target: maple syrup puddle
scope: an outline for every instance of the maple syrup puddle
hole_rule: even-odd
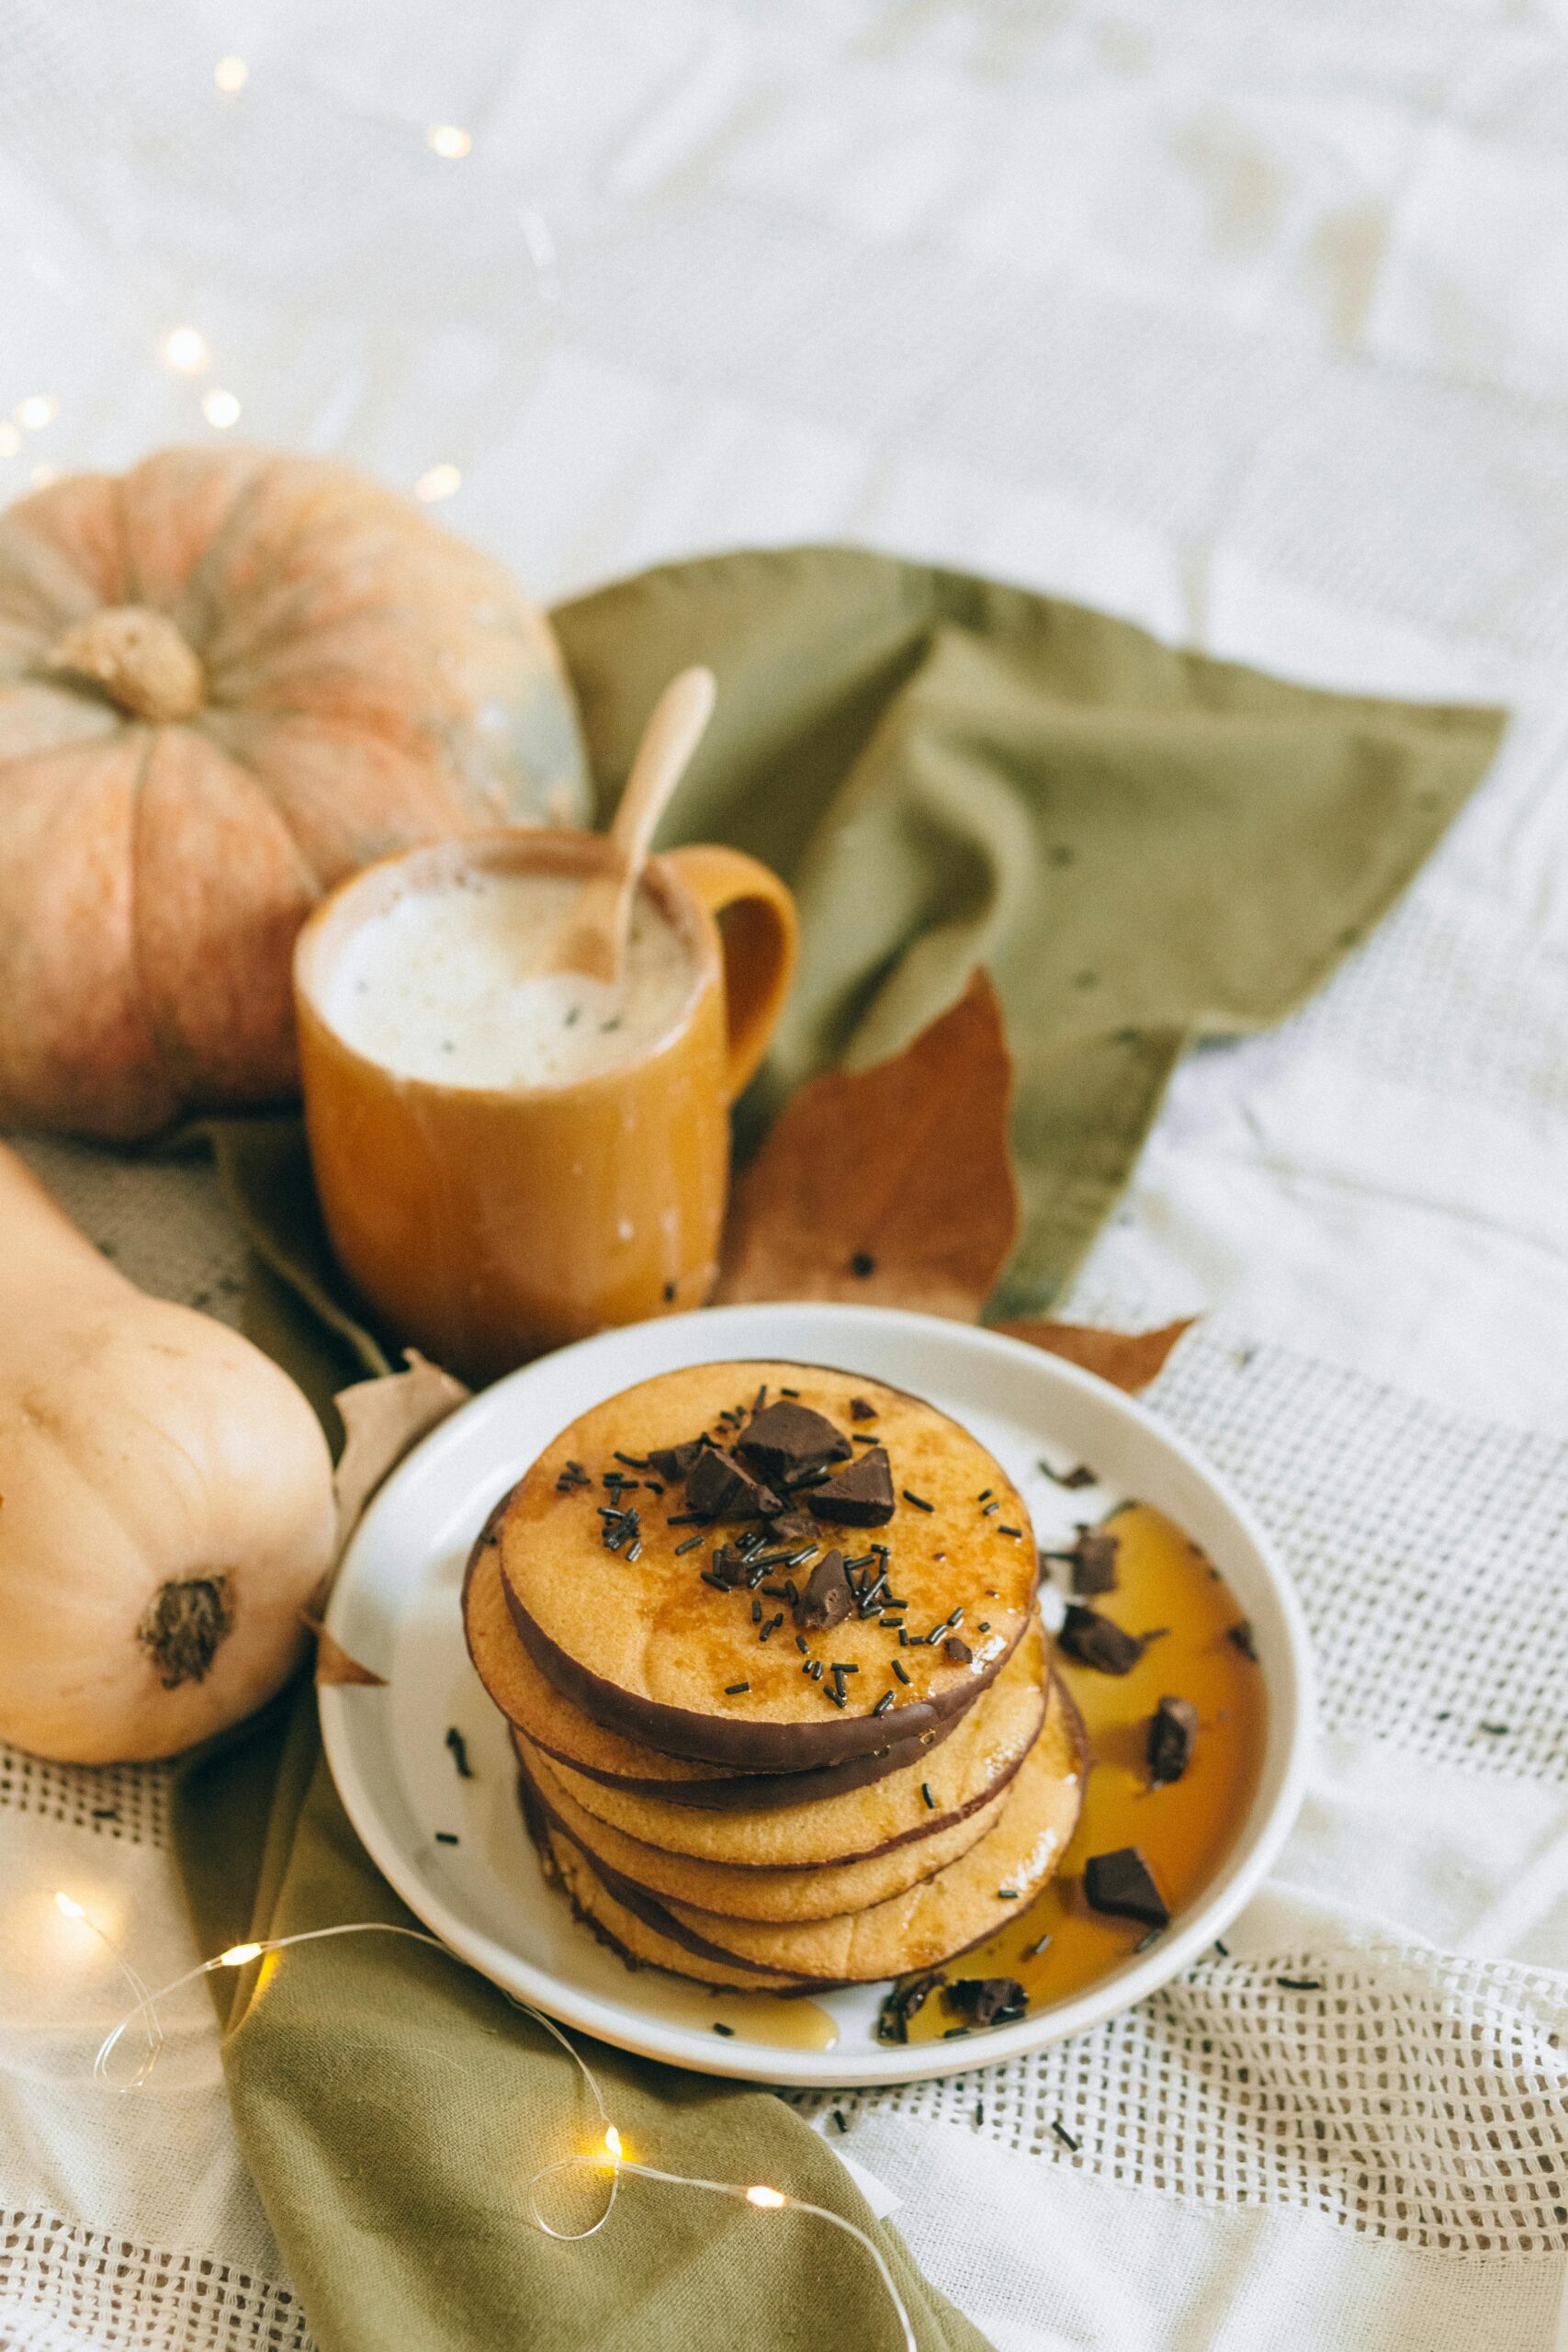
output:
[[[1133,1503],[1113,1511],[1101,1524],[1119,1538],[1117,1589],[1092,1598],[1092,1606],[1133,1634],[1168,1627],[1126,1675],[1118,1677],[1074,1664],[1058,1651],[1055,1663],[1084,1718],[1091,1760],[1081,1816],[1055,1876],[1017,1919],[941,1972],[948,1979],[1012,1976],[1022,1985],[1031,2014],[1093,1984],[1128,1959],[1147,1932],[1138,1924],[1094,1913],[1083,1894],[1082,1872],[1087,1857],[1133,1845],[1142,1849],[1177,1923],[1224,1864],[1248,1814],[1258,1781],[1267,1731],[1267,1697],[1263,1669],[1229,1637],[1244,1614],[1217,1569],[1176,1523],[1151,1506]],[[1151,1789],[1145,1758],[1149,1719],[1166,1693],[1189,1700],[1200,1715],[1194,1753],[1180,1781]],[[909,2042],[939,2042],[957,2022],[937,1991],[907,2021]]]

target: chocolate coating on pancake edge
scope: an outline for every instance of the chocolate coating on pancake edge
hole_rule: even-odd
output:
[[[784,1810],[853,1792],[934,1754],[964,1718],[954,1713],[917,1738],[839,1764],[784,1773],[757,1771],[713,1781],[673,1781],[624,1778],[558,1751],[544,1739],[528,1733],[541,1751],[571,1770],[611,1789],[703,1811],[731,1812]]]
[[[749,1974],[775,1978],[787,1973],[725,1952],[690,1930],[672,1917],[660,1901],[601,1862],[563,1824],[520,1759],[518,1767],[519,1797],[530,1834],[542,1850],[545,1843],[534,1823],[571,1846],[582,1858],[590,1871],[611,1895],[654,1933],[700,1959]],[[789,1989],[803,1992],[832,1988],[821,1980],[797,1976]],[[590,1925],[600,1930],[590,1914]]]
[[[542,1826],[571,1846],[608,1894],[652,1932],[699,1960],[731,1970],[773,1977],[780,1998],[805,1992],[823,1993],[843,1987],[849,1982],[892,1982],[892,1978],[858,1980],[813,1977],[775,1969],[708,1941],[671,1914],[662,1903],[602,1862],[561,1823],[520,1761],[518,1770],[519,1797],[532,1838],[544,1852],[548,1841],[539,1834]],[[1054,1671],[1049,1678],[1051,1697],[1063,1705],[1065,1731],[1072,1746],[1078,1785],[1077,1820],[1081,1820],[1083,1795],[1091,1759],[1083,1718],[1065,1682]],[[972,1939],[929,1965],[944,1969],[990,1940],[998,1928],[993,1918]],[[589,1914],[587,1924],[605,1942],[615,1942]],[[1076,1829],[1076,1823],[1062,1840],[1053,1875]],[[629,1966],[660,1965],[622,1952]],[[582,1917],[582,1907],[569,1894],[575,1915]],[[787,1987],[778,1985],[776,1980],[786,1973],[792,1978]]]
[[[668,1753],[759,1773],[795,1772],[843,1763],[886,1751],[887,1719],[871,1714],[786,1723],[720,1718],[639,1696],[604,1679],[560,1649],[526,1614],[506,1577],[503,1561],[502,1579],[513,1622],[538,1668],[583,1712],[621,1735]],[[995,1679],[1032,1621],[1024,1614],[1005,1648],[978,1671],[897,1711],[901,1736],[908,1737],[956,1720]]]
[[[968,1524],[968,1456],[974,1456],[976,1487],[1008,1487],[1012,1517],[1027,1526],[1027,1508],[1001,1467],[967,1429],[927,1398],[836,1367],[772,1356],[672,1368],[590,1408],[552,1441],[520,1483],[501,1525],[501,1567],[513,1621],[535,1664],[587,1716],[640,1746],[746,1773],[803,1772],[866,1756],[939,1727],[978,1698],[1021,1638],[1034,1596],[1030,1543],[982,1545],[993,1529]],[[601,1559],[568,1523],[560,1532],[549,1488],[569,1451],[586,1461],[612,1446],[615,1411],[624,1416],[617,1444],[651,1454],[666,1389],[671,1428],[713,1415],[719,1379],[735,1374],[750,1383],[797,1379],[805,1397],[843,1421],[855,1386],[874,1389],[899,1473],[937,1496],[944,1517],[916,1521],[895,1539],[894,1574],[920,1622],[953,1600],[989,1604],[995,1626],[976,1666],[938,1658],[938,1676],[876,1718],[851,1707],[828,1715],[783,1688],[772,1660],[769,1697],[748,1702],[748,1713],[727,1707],[728,1674],[746,1677],[751,1654],[739,1634],[732,1661],[722,1657],[711,1637],[729,1638],[720,1621],[701,1626],[671,1573],[660,1527],[644,1523],[644,1538],[661,1538],[639,1573],[651,1617],[680,1605],[682,1628],[716,1660],[704,1677],[666,1677],[663,1697],[642,1664],[626,1593],[615,1596],[601,1640],[592,1614],[574,1622],[567,1596],[600,1575]],[[850,1621],[848,1656],[882,1673],[882,1657],[867,1655],[862,1626]],[[931,1537],[954,1549],[951,1569],[933,1569]],[[694,1561],[690,1597],[704,1597]]]
[[[655,1851],[733,1866],[800,1869],[856,1858],[912,1828],[923,1835],[998,1777],[1008,1758],[1031,1746],[1041,1726],[1044,1684],[1043,1632],[1037,1621],[995,1683],[964,1715],[942,1750],[864,1788],[787,1810],[705,1813],[614,1792],[526,1747],[530,1762],[538,1756],[536,1775],[552,1792],[558,1778],[584,1814]],[[665,1883],[607,1844],[602,1850],[627,1874],[667,1894]],[[571,1804],[561,1805],[570,1822],[576,1820]]]
[[[609,1788],[699,1810],[724,1812],[786,1809],[853,1792],[932,1755],[964,1718],[962,1709],[907,1739],[898,1739],[875,1751],[835,1764],[790,1772],[737,1770],[734,1777],[686,1781],[637,1778],[614,1773],[558,1749],[525,1723],[516,1725],[554,1760]],[[513,1490],[509,1488],[490,1512],[469,1552],[460,1589],[466,1645],[474,1671],[485,1681],[469,1634],[467,1602],[472,1580],[485,1549],[499,1546],[499,1525]],[[486,1683],[487,1693],[500,1706],[495,1691]]]
[[[929,1814],[910,1830],[902,1830],[895,1837],[886,1837],[873,1847],[859,1847],[849,1853],[829,1853],[812,1863],[706,1863],[709,1870],[771,1870],[771,1873],[786,1867],[807,1875],[813,1870],[844,1870],[849,1863],[873,1863],[884,1853],[894,1853],[898,1847],[915,1847],[929,1837],[939,1837],[995,1802],[1013,1776],[1043,1729],[1052,1681],[1048,1679],[1039,1696],[1039,1716],[1024,1746],[1007,1760],[998,1774],[960,1804],[953,1804],[941,1814]],[[629,1848],[645,1842],[613,1823],[604,1823],[604,1827],[624,1839]],[[517,1745],[521,1734],[513,1723],[513,1753],[526,1772],[526,1761]],[[550,1755],[550,1750],[533,1740],[543,1755]],[[703,1860],[703,1856],[681,1856],[686,1860]],[[696,1910],[704,1910],[699,1902]]]
[[[859,1857],[824,1871],[782,1867],[765,1872],[663,1854],[586,1815],[559,1782],[551,1781],[547,1758],[525,1751],[521,1758],[566,1827],[594,1857],[657,1899],[677,1905],[700,1934],[710,1918],[717,1934],[735,1922],[749,1927],[774,1926],[784,1928],[833,1917],[857,1917],[940,1874],[996,1826],[1008,1795],[1005,1786],[992,1791],[987,1804],[918,1844],[904,1846],[889,1855]]]

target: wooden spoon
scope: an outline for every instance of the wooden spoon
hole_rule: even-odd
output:
[[[616,854],[603,872],[588,878],[569,918],[547,944],[536,969],[544,973],[577,972],[615,985],[621,978],[636,888],[654,831],[705,731],[716,703],[716,680],[709,668],[697,664],[679,673],[663,691],[646,726],[607,838]]]

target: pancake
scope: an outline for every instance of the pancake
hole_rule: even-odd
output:
[[[658,1905],[624,1886],[618,1894],[613,1882],[598,1872],[585,1853],[562,1832],[541,1822],[539,1836],[541,1860],[547,1860],[579,1918],[634,1969],[650,1964],[719,1988],[799,1994],[822,1988],[799,1978],[734,1965],[716,1951],[702,1951],[660,1929]],[[641,1916],[645,1901],[649,1916]]]
[[[545,1817],[546,1838],[580,1913],[627,1953],[706,1984],[818,1990],[847,1983],[872,1982],[940,1965],[987,1939],[1052,1877],[1077,1823],[1088,1761],[1081,1721],[1063,1684],[1053,1680],[1046,1724],[1004,1798],[996,1826],[958,1860],[922,1883],[858,1914],[783,1926],[727,1920],[651,1896],[586,1853],[531,1791]]]
[[[561,1432],[513,1489],[498,1521],[502,1576],[512,1616],[536,1666],[583,1713],[639,1745],[744,1771],[783,1772],[839,1764],[919,1736],[968,1707],[995,1677],[1023,1631],[1032,1609],[1037,1560],[1025,1506],[1000,1467],[960,1425],[917,1398],[858,1374],[775,1362],[715,1363],[666,1373],[594,1408]],[[867,1559],[882,1544],[908,1635],[856,1611],[820,1632],[781,1592],[786,1576],[800,1592],[831,1550]],[[826,1463],[827,1479],[808,1486],[745,1455],[759,1392],[776,1402],[787,1388],[807,1412],[827,1416],[845,1460]],[[785,1561],[783,1541],[761,1544],[771,1594],[749,1587],[716,1590],[712,1555],[762,1528],[783,1510],[810,1523]],[[686,1449],[705,1431],[717,1442],[682,1464],[702,1510],[671,1476],[646,1468],[649,1449]],[[888,1497],[885,1511],[874,1503],[878,1447]],[[840,1704],[827,1668],[848,1667]]]
[[[666,1756],[593,1723],[539,1671],[518,1635],[504,1597],[494,1524],[486,1524],[470,1557],[463,1589],[465,1629],[470,1658],[490,1696],[508,1720],[552,1759],[623,1793],[662,1798],[667,1804],[716,1811],[795,1807],[861,1787],[931,1753],[964,1720],[954,1714],[909,1741],[837,1765],[793,1774],[739,1774],[723,1766]]]
[[[993,1826],[1007,1795],[1005,1784],[978,1807],[928,1836],[855,1860],[812,1870],[739,1868],[668,1853],[639,1843],[589,1815],[573,1799],[547,1758],[514,1732],[515,1751],[558,1822],[590,1857],[650,1894],[723,1917],[779,1923],[822,1918],[884,1902],[950,1864]]]
[[[866,1787],[805,1805],[754,1813],[704,1813],[611,1788],[556,1763],[554,1776],[588,1815],[644,1846],[727,1867],[805,1871],[857,1861],[948,1829],[987,1803],[1011,1777],[1039,1733],[1045,1710],[1045,1639],[1036,1619],[996,1680],[935,1751]]]

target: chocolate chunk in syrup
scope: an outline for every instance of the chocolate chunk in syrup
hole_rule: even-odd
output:
[[[931,1994],[943,1981],[939,1972],[930,1971],[907,1977],[896,1982],[882,2002],[878,2015],[876,2029],[878,2041],[900,2044],[908,2042],[908,2021],[920,2009]]]
[[[705,1436],[672,1447],[649,1449],[647,1458],[649,1465],[660,1478],[671,1484],[678,1484],[685,1479],[701,1453],[707,1449],[709,1442]]]
[[[800,1476],[829,1462],[847,1460],[852,1452],[848,1439],[823,1415],[798,1403],[782,1399],[760,1411],[736,1442],[736,1452],[765,1477],[784,1480]]]
[[[1250,1621],[1244,1619],[1227,1629],[1227,1637],[1238,1651],[1249,1660],[1256,1663],[1258,1657],[1254,1632]]]
[[[856,1396],[850,1401],[849,1411],[852,1421],[860,1422],[877,1419],[878,1408],[867,1399]]]
[[[1127,1847],[1087,1859],[1083,1883],[1085,1897],[1092,1908],[1106,1915],[1131,1919],[1149,1928],[1164,1928],[1171,1915],[1145,1858],[1136,1847]]]
[[[685,1494],[688,1506],[714,1519],[772,1517],[783,1508],[782,1501],[728,1451],[710,1447],[703,1449],[685,1477]]]
[[[794,1609],[794,1623],[802,1633],[829,1630],[849,1616],[854,1600],[841,1553],[833,1548],[815,1566]]]
[[[814,1542],[818,1532],[814,1521],[806,1513],[786,1511],[769,1521],[768,1536],[772,1544],[796,1547]]]
[[[942,1995],[943,2007],[973,2026],[981,2027],[1008,2022],[1026,2012],[1027,2001],[1023,1987],[1018,1980],[1005,1976],[984,1978],[963,1978],[945,1985]]]
[[[1083,1597],[1113,1591],[1118,1586],[1117,1559],[1121,1543],[1116,1535],[1086,1528],[1080,1532],[1068,1555],[1073,1592]]]
[[[1179,1781],[1191,1760],[1200,1720],[1194,1704],[1181,1698],[1164,1694],[1149,1721],[1146,1747],[1146,1763],[1150,1786],[1160,1787]]]
[[[1090,1609],[1069,1603],[1057,1638],[1060,1647],[1074,1660],[1107,1674],[1124,1675],[1137,1663],[1145,1645],[1142,1639],[1130,1634],[1108,1617]]]
[[[957,1665],[965,1665],[971,1662],[973,1654],[968,1645],[957,1636],[949,1636],[942,1644],[942,1653],[949,1661]]]
[[[869,1449],[807,1496],[808,1509],[816,1517],[842,1524],[866,1526],[883,1523],[893,1516],[895,1502],[889,1459],[886,1447],[878,1445]]]

